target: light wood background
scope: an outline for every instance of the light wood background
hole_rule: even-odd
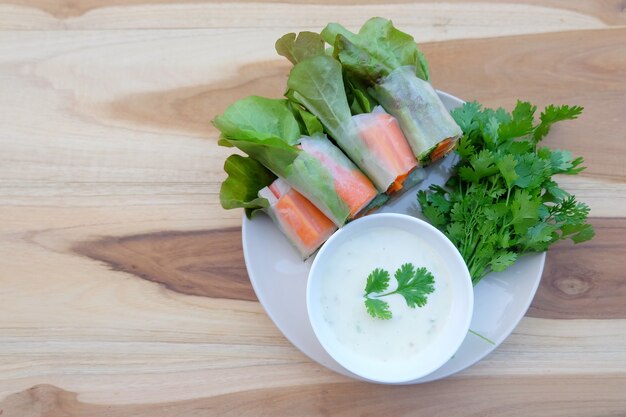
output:
[[[1,0],[0,5],[0,411],[1,417],[62,416],[353,416],[626,416],[626,7],[623,1],[524,0],[439,3],[373,0],[340,3],[332,0],[231,2],[213,0]],[[549,252],[543,283],[527,316],[507,341],[479,364],[447,380],[419,386],[385,387],[352,381],[311,362],[279,333],[256,300],[245,271],[240,244],[240,211],[222,211],[217,200],[226,150],[216,147],[216,133],[208,121],[232,101],[249,94],[281,96],[289,66],[273,52],[274,39],[287,31],[320,30],[327,21],[339,21],[354,29],[373,14],[389,17],[419,40],[431,64],[435,87],[463,98],[511,108],[518,97],[543,105],[551,103],[582,104],[586,109],[581,119],[558,126],[547,140],[549,146],[566,148],[586,157],[588,168],[582,175],[561,180],[569,190],[590,204],[597,237],[586,245],[561,244]]]

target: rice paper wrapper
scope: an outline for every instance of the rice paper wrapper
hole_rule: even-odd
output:
[[[371,113],[365,113],[353,116],[342,124],[336,138],[338,144],[342,149],[369,178],[380,192],[387,192],[392,184],[398,179],[405,178],[417,166],[417,162],[396,120],[378,105]]]
[[[294,189],[284,180],[279,178],[268,187],[261,189],[258,194],[260,198],[268,199],[269,205],[264,210],[287,239],[298,252],[304,260],[313,254],[337,229],[334,223],[321,212],[315,205]]]
[[[417,77],[414,68],[409,66],[398,68],[385,77],[373,88],[372,93],[386,111],[397,119],[416,158],[422,163],[430,162],[429,156],[438,144],[450,138],[450,145],[448,151],[452,149],[462,134],[461,130],[445,107],[430,83]]]
[[[427,171],[423,168],[419,167],[411,171],[403,183],[403,188],[402,190],[391,195],[386,193],[378,194],[362,211],[357,217],[361,217],[375,212],[389,202],[400,197],[400,196],[409,191],[415,186],[427,177]]]
[[[340,197],[335,188],[335,182],[331,171],[324,166],[321,161],[314,156],[302,150],[294,161],[281,173],[277,173],[278,177],[283,177],[288,183],[305,197],[312,203],[337,226],[341,226],[347,222],[350,216],[350,206]]]
[[[333,179],[335,189],[340,199],[348,205],[350,211],[349,218],[353,218],[359,213],[375,198],[378,193],[375,187],[371,182],[347,156],[325,136],[321,135],[317,135],[312,137],[305,136],[300,139],[300,148],[308,154],[318,159],[323,166],[329,171]]]
[[[233,140],[231,143],[263,165],[277,176],[282,178],[314,204],[329,218],[338,226],[345,224],[351,216],[351,207],[359,201],[344,201],[346,194],[340,195],[337,188],[332,166],[337,165],[350,166],[347,157],[340,158],[341,152],[324,135],[320,135],[306,147],[310,150],[315,149],[314,153],[306,152],[301,145],[288,145],[278,139],[271,138],[267,140],[257,141]],[[366,205],[368,201],[362,201],[359,208]],[[354,197],[354,193],[348,193],[347,197]],[[363,179],[367,184],[367,180],[363,175]],[[377,192],[373,188],[372,193]]]

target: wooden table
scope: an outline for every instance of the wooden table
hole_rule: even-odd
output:
[[[383,0],[367,0],[337,5],[332,0],[279,2],[140,0],[2,0],[0,6],[0,384],[1,416],[297,416],[301,415],[452,416],[625,416],[626,412],[626,15],[621,1],[518,0],[502,2],[404,2],[387,6]],[[552,103],[582,104],[586,109],[580,120],[559,125],[546,141],[550,147],[564,147],[586,158],[588,168],[581,176],[560,178],[566,188],[590,204],[597,237],[585,245],[560,244],[549,252],[542,285],[529,312],[506,342],[481,362],[452,378],[420,386],[388,387],[352,381],[311,362],[280,334],[256,300],[244,268],[240,240],[241,211],[223,211],[217,202],[223,161],[229,150],[216,147],[216,131],[208,122],[229,103],[248,94],[281,96],[289,64],[274,53],[274,39],[287,31],[320,30],[327,21],[341,21],[353,29],[373,14],[386,16],[418,38],[430,62],[435,86],[463,98],[510,109],[519,97],[543,106]]]

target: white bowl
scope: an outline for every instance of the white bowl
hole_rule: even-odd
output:
[[[342,228],[331,237],[322,247],[314,260],[308,277],[306,299],[308,315],[315,334],[320,343],[330,356],[346,369],[363,378],[374,382],[385,383],[403,383],[420,378],[433,372],[447,362],[457,351],[467,334],[472,317],[474,294],[470,276],[466,265],[457,249],[441,232],[426,222],[408,215],[387,213],[370,215],[352,222]],[[330,254],[346,241],[355,235],[380,227],[398,228],[420,236],[435,252],[444,253],[449,273],[448,282],[452,291],[452,303],[450,315],[445,325],[437,336],[417,354],[406,361],[398,362],[394,365],[380,363],[364,360],[362,356],[355,354],[340,343],[324,323],[320,301],[322,271],[326,269],[326,263]],[[372,245],[376,245],[376,239],[372,239]]]

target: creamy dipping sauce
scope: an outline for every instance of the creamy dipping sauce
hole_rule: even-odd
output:
[[[328,255],[328,261],[320,272],[321,279],[319,296],[322,318],[319,322],[340,344],[365,360],[388,364],[405,363],[436,339],[448,322],[452,308],[452,292],[446,261],[442,255],[431,249],[425,239],[398,228],[390,227],[376,227],[355,235],[344,242]],[[390,273],[389,288],[386,292],[395,290],[398,284],[393,274],[403,263],[412,263],[416,268],[425,267],[434,275],[434,291],[427,296],[427,303],[423,307],[409,308],[401,295],[397,294],[382,297],[388,304],[393,316],[388,320],[373,318],[368,314],[364,304],[364,289],[368,275],[376,268],[383,268]]]

